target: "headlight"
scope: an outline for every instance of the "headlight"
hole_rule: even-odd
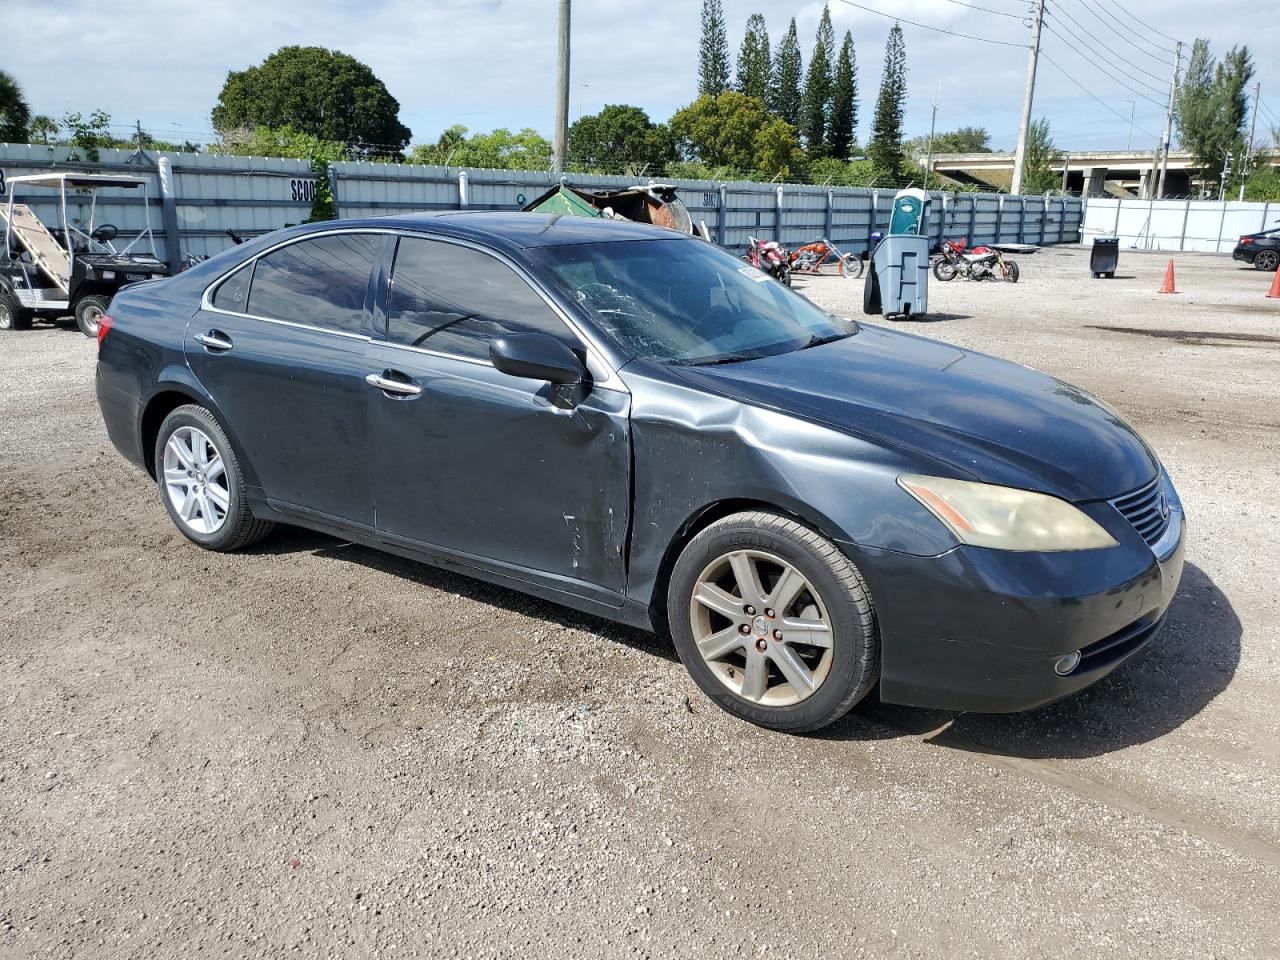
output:
[[[976,546],[1015,551],[1065,551],[1107,548],[1117,545],[1117,541],[1093,520],[1071,504],[1051,496],[1013,488],[959,480],[924,476],[901,476],[898,483],[942,521],[961,542]]]

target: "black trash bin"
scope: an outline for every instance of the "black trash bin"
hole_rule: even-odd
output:
[[[1094,238],[1091,252],[1090,267],[1094,278],[1105,277],[1109,279],[1114,277],[1115,272],[1118,262],[1119,240],[1116,236],[1104,237],[1100,236]]]

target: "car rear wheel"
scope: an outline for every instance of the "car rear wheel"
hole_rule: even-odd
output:
[[[97,338],[101,319],[107,312],[110,302],[110,297],[102,295],[87,295],[77,301],[74,312],[76,323],[81,332],[87,337]]]
[[[4,287],[0,287],[0,330],[25,330],[31,328],[32,322],[30,313],[23,308],[13,293]]]
[[[872,689],[878,676],[879,644],[875,618],[867,588],[853,563],[832,543],[796,520],[763,511],[734,514],[715,522],[693,538],[676,562],[668,592],[668,618],[678,653],[697,685],[726,711],[764,727],[797,733],[820,729],[841,717]]]
[[[245,500],[243,477],[237,457],[217,420],[204,407],[192,404],[178,407],[165,418],[157,436],[154,458],[156,477],[163,503],[175,525],[188,539],[209,550],[223,552],[243,548],[261,540],[275,525],[254,517]]]
[[[1268,272],[1275,271],[1280,263],[1280,252],[1269,250],[1265,250],[1257,253],[1254,260],[1254,265],[1257,269]]]

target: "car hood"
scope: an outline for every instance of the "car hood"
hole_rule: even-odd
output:
[[[1045,492],[1074,502],[1112,498],[1149,482],[1158,473],[1157,459],[1139,435],[1117,415],[1085,391],[1026,367],[937,341],[866,325],[855,335],[828,344],[771,357],[717,366],[685,367],[681,371],[710,388],[741,401],[760,404],[941,461],[974,480]]]

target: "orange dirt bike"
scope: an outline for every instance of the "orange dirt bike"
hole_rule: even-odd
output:
[[[823,273],[823,267],[830,265],[838,275],[850,279],[856,279],[862,276],[864,269],[863,261],[855,255],[841,252],[831,241],[824,237],[794,250],[790,256],[790,265],[792,273],[818,275]]]

